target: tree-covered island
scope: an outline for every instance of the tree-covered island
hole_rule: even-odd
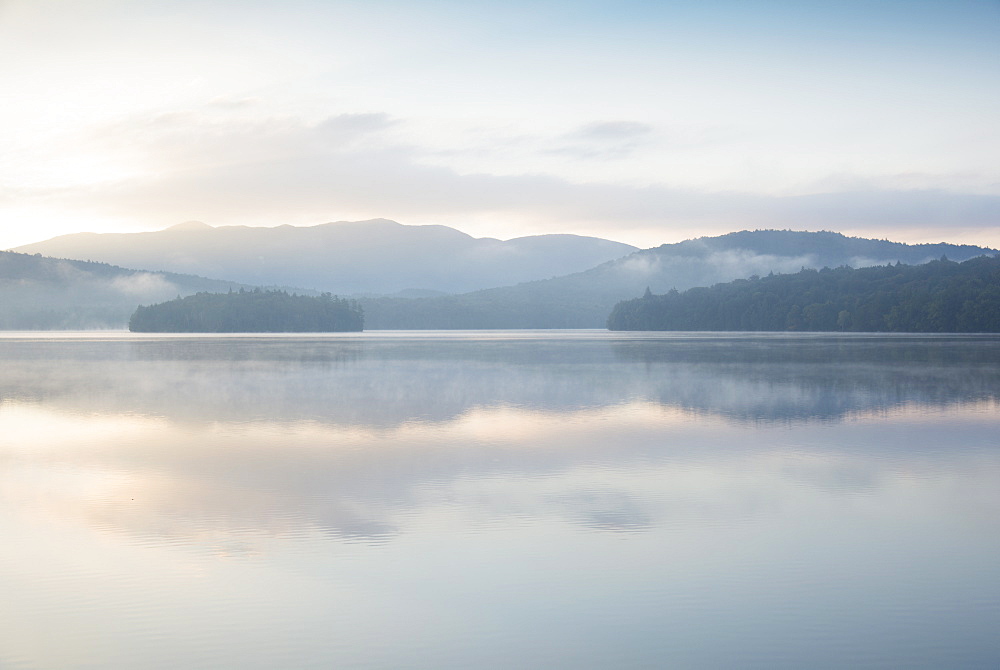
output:
[[[204,292],[158,304],[138,307],[129,320],[129,331],[136,332],[358,332],[363,330],[364,316],[361,308],[356,301],[335,297],[328,293],[313,297],[259,289],[248,291],[242,289],[238,292],[220,293]]]
[[[954,332],[1000,332],[1000,256],[984,256],[958,263],[945,259],[914,266],[900,264],[856,269],[843,267],[745,279],[679,292],[674,290],[659,296],[646,291],[645,296],[617,303],[607,321],[609,330],[748,331]]]

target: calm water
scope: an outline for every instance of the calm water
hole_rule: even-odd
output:
[[[987,337],[656,335],[586,332],[376,333],[337,336],[207,337],[6,334],[0,343],[0,668],[248,668],[999,667],[1000,658],[1000,339]]]

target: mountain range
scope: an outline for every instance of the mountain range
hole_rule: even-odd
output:
[[[54,257],[99,261],[127,267],[221,278],[247,284],[274,286],[297,286],[341,295],[386,294],[424,295],[461,293],[574,273],[636,251],[636,247],[599,238],[570,235],[538,235],[503,241],[491,238],[476,238],[454,229],[438,225],[409,226],[383,219],[355,222],[341,222],[302,227],[285,225],[271,228],[238,226],[213,227],[194,221],[151,233],[77,233],[19,247],[15,251]]]
[[[656,294],[772,273],[783,274],[806,268],[865,267],[899,262],[916,265],[945,256],[957,261],[996,252],[984,247],[947,244],[909,244],[844,236],[838,233],[761,230],[694,239],[644,250],[608,240],[568,235],[545,235],[508,240],[478,239],[444,226],[411,226],[381,219],[303,227],[252,228],[237,226],[215,228],[192,222],[152,233],[68,235],[17,248],[28,253],[103,262],[66,261],[6,252],[0,258],[0,293],[4,298],[0,326],[7,328],[123,327],[134,307],[200,291],[226,291],[256,284],[309,294],[321,291],[361,298],[367,329],[602,328],[615,303],[641,295],[648,287]],[[166,268],[194,273],[162,272]]]
[[[639,251],[576,274],[464,294],[406,301],[388,298],[363,300],[367,327],[376,329],[439,328],[602,328],[616,302],[642,295],[647,287],[657,294],[770,273],[786,274],[805,268],[865,267],[900,262],[915,266],[946,255],[949,259],[959,261],[996,252],[984,247],[941,243],[911,245],[889,241],[850,237],[834,232],[814,232],[760,230],[736,232],[716,237],[705,237]]]

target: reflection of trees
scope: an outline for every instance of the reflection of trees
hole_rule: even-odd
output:
[[[1000,388],[1000,341],[995,338],[776,337],[720,339],[699,337],[677,344],[665,341],[627,342],[616,344],[616,353],[622,361],[640,361],[651,371],[657,371],[656,399],[663,404],[748,421],[831,420],[850,414],[885,410],[912,403],[938,406],[997,399]]]
[[[604,338],[511,340],[334,338],[173,338],[109,341],[0,341],[0,399],[42,402],[75,410],[148,414],[189,421],[315,421],[331,424],[387,428],[411,421],[447,421],[478,407],[517,407],[563,412],[640,400],[741,421],[836,420],[848,414],[884,410],[912,403],[937,406],[997,399],[1000,387],[1000,340],[995,338],[939,337],[689,336],[658,338]]]
[[[538,483],[532,501],[585,528],[638,532],[657,521],[644,499],[608,479],[605,488],[576,488],[570,480],[551,490],[548,476],[597,465],[635,472],[669,462],[662,475],[691,458],[732,465],[734,457],[773,449],[774,429],[744,430],[744,424],[824,421],[911,404],[935,407],[997,398],[1000,388],[1000,346],[990,339],[768,338],[698,337],[637,340],[517,341],[223,338],[60,342],[0,341],[0,396],[86,422],[88,416],[111,415],[135,424],[134,439],[100,441],[73,456],[93,470],[135,473],[136,480],[114,485],[142,489],[141,504],[122,506],[107,501],[134,498],[131,489],[90,501],[86,513],[103,525],[168,536],[202,530],[239,535],[240,528],[262,528],[275,535],[318,533],[348,541],[383,542],[401,531],[406,510],[417,508],[439,488],[474,478],[477,499],[490,483],[517,482],[521,496],[530,479]],[[878,454],[899,453],[918,459],[907,437],[887,438],[854,451],[836,441],[809,449],[828,451],[804,476],[872,485]],[[983,445],[982,426],[969,426],[948,450],[933,453],[932,459],[956,458]],[[500,489],[495,500],[509,514],[512,503]],[[654,405],[689,411],[687,421]]]

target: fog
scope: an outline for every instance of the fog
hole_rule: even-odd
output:
[[[503,333],[484,332],[467,341],[458,334],[444,346],[430,338],[413,336],[181,337],[123,337],[112,340],[0,338],[0,399],[5,402],[40,402],[70,412],[120,412],[194,424],[223,421],[311,422],[376,430],[391,429],[413,422],[450,422],[479,409],[531,407],[537,411],[567,413],[616,407],[629,402],[651,403],[667,410],[711,415],[736,424],[840,421],[850,417],[901,410],[911,406],[942,407],[997,401],[1000,393],[1000,345],[991,337],[887,336],[810,336],[707,337],[691,334],[654,338],[584,334],[567,341],[511,338]]]
[[[132,270],[96,262],[65,260],[0,251],[0,330],[123,329],[138,305],[156,303],[201,291],[221,292],[242,288],[240,284],[192,276]]]
[[[24,280],[0,283],[0,329],[30,330],[37,329],[92,329],[125,328],[131,314],[139,304],[150,304],[164,301],[193,292],[186,287],[177,286],[162,275],[143,272],[106,278],[83,272],[66,263],[59,264],[62,282]]]
[[[480,333],[448,336],[216,337],[0,337],[0,414],[4,418],[6,445],[0,447],[6,497],[23,498],[26,485],[43,488],[46,507],[99,528],[159,542],[208,542],[212,550],[229,555],[260,552],[270,538],[285,540],[311,536],[375,545],[396,540],[409,527],[409,515],[436,510],[442,490],[465,501],[462,513],[471,524],[486,524],[527,513],[598,532],[639,533],[670,523],[741,523],[779,504],[791,486],[836,491],[838,495],[871,495],[894,485],[899,462],[913,475],[952,466],[967,468],[987,457],[994,438],[991,420],[1000,402],[1000,339],[975,337],[683,336],[665,337]],[[87,473],[101,494],[26,478],[34,463],[70,463]],[[576,482],[594,467],[607,470],[598,486]],[[921,417],[944,411],[954,418],[931,424]],[[960,423],[963,439],[951,440]],[[760,479],[771,482],[762,496]]]
[[[246,667],[351,666],[377,652],[380,666],[467,667],[472,655],[511,660],[548,649],[555,666],[568,648],[605,668],[623,659],[640,668],[682,651],[691,666],[730,667],[747,653],[773,666],[806,667],[819,651],[849,666],[852,659],[969,660],[970,667],[996,655],[989,614],[996,608],[997,424],[1000,341],[995,337],[634,335],[588,332],[365,333],[324,336],[143,336],[81,333],[0,336],[0,524],[9,547],[0,557],[4,636],[3,665],[63,665],[19,631],[59,632],[58,650],[90,664],[145,665],[135,659],[168,659],[162,667],[197,666],[183,660],[237,658]],[[444,641],[471,640],[476,648],[454,663],[427,651],[428,634]],[[738,650],[718,648],[718,636],[742,636]]]

